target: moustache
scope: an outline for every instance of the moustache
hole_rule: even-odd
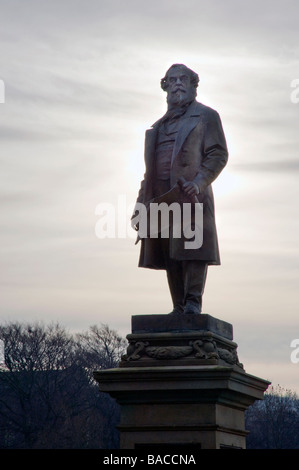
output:
[[[177,87],[171,92],[174,94],[178,92],[179,91],[185,93],[186,93],[186,90],[181,87]]]

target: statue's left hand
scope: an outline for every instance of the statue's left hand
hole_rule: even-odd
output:
[[[186,181],[182,186],[182,188],[186,195],[187,195],[190,197],[192,197],[198,195],[200,191],[198,186],[195,182],[191,181]]]

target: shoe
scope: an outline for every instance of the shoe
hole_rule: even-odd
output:
[[[167,315],[182,315],[180,314],[184,313],[184,311],[182,307],[176,307]]]
[[[187,303],[184,310],[184,314],[199,314],[201,313],[201,309],[199,305],[189,302],[187,302]]]

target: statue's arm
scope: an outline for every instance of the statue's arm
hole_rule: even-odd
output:
[[[143,202],[144,200],[144,194],[145,178],[146,177],[144,174],[144,178],[141,182],[140,185],[140,189],[139,189],[136,202]]]
[[[200,169],[193,182],[198,186],[200,193],[215,180],[227,163],[228,157],[228,153],[226,141],[220,117],[216,111],[212,111],[206,120],[203,136],[203,157]]]
[[[138,192],[136,203],[131,217],[131,225],[134,230],[138,231],[139,227],[139,225],[140,224],[136,223],[136,217],[139,213],[138,206],[138,204],[143,203],[144,199],[144,193],[145,179],[146,175],[144,175],[144,179],[142,180],[140,184],[140,188]]]

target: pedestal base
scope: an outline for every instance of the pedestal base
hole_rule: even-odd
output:
[[[192,320],[186,318],[187,328],[184,327],[184,317],[180,318],[180,332],[171,327],[177,324],[178,319],[174,319],[173,324],[167,315],[168,331],[164,331],[157,318],[147,323],[145,317],[134,321],[133,316],[132,334],[128,335],[129,347],[118,368],[93,373],[101,391],[109,393],[121,406],[120,437],[120,445],[122,449],[133,449],[157,446],[173,446],[188,445],[203,449],[246,448],[245,411],[256,399],[262,399],[269,382],[246,373],[236,357],[237,345],[232,342],[232,327],[212,317],[202,315]],[[143,327],[150,324],[148,331]],[[200,321],[200,330],[196,323]]]

